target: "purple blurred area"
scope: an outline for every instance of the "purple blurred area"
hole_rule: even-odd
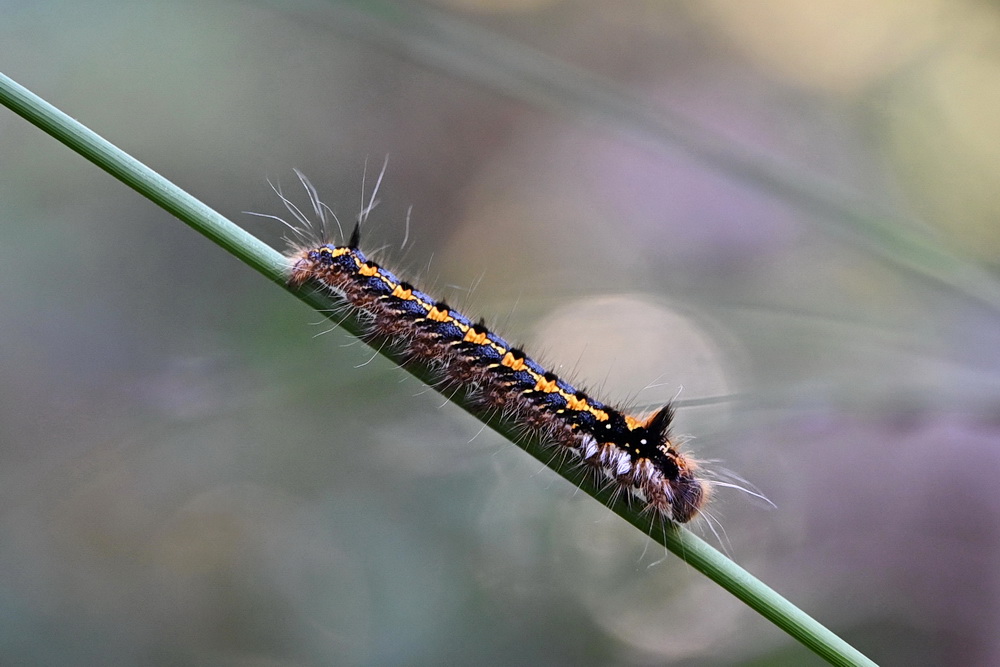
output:
[[[405,5],[429,23],[398,26],[338,3],[49,2],[4,3],[0,55],[6,73],[278,248],[282,225],[243,213],[285,214],[268,181],[305,205],[293,168],[303,170],[345,225],[353,222],[386,154],[390,162],[363,244],[397,273],[489,325],[601,399],[648,409],[677,398],[686,446],[721,477],[760,491],[776,506],[724,487],[695,530],[880,664],[1000,664],[1000,353],[1000,310],[895,262],[939,268],[894,242],[741,176],[724,157],[752,154],[785,166],[781,178],[833,184],[876,217],[945,249],[993,290],[1000,253],[1000,53],[1000,11],[990,3],[825,3],[465,1]],[[0,128],[0,664],[569,664],[800,665],[820,662],[783,633],[520,451],[151,204],[6,110]],[[548,107],[501,85],[505,64],[473,72],[460,48],[435,52],[426,25],[506,49],[510,56],[556,58],[663,114],[678,114],[718,138],[724,158],[714,163],[570,99]]]

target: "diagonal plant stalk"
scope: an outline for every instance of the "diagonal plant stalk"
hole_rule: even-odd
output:
[[[517,433],[514,425],[473,405],[468,396],[459,393],[449,399],[551,468],[728,591],[824,659],[835,665],[875,665],[871,660],[741,567],[685,528],[676,525],[656,523],[607,487],[602,488],[578,466],[569,461],[553,460],[538,440],[526,440]],[[172,214],[323,314],[328,314],[341,304],[326,292],[308,288],[293,289],[286,286],[285,263],[283,256],[177,186],[9,78],[0,73],[0,102],[24,118]],[[428,368],[408,363],[403,368],[430,385],[433,379]],[[358,336],[364,328],[355,316],[349,316],[339,324],[348,332]],[[401,366],[402,360],[397,352],[386,346],[380,353]]]

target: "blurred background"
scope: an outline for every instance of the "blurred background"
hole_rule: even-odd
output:
[[[1000,6],[987,2],[928,0],[857,2],[459,0],[398,4],[305,0],[242,2],[8,2],[0,3],[0,69],[278,248],[281,225],[243,212],[285,213],[268,181],[305,203],[292,169],[302,169],[342,220],[352,222],[384,159],[390,162],[364,242],[385,264],[490,326],[602,398],[645,409],[679,399],[678,429],[713,469],[746,478],[777,506],[723,488],[696,531],[881,664],[1000,664],[1000,353]],[[210,243],[5,109],[0,124],[0,657],[4,664],[564,664],[803,665],[820,661],[723,591],[529,457]]]

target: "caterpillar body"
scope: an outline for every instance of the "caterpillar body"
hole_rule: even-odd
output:
[[[579,460],[657,516],[683,524],[696,516],[707,500],[710,486],[699,477],[696,462],[682,454],[671,439],[670,428],[674,410],[668,405],[645,417],[636,417],[594,399],[547,370],[491,330],[425,294],[369,259],[360,249],[360,224],[345,245],[316,243],[290,251],[288,282],[295,287],[312,280],[342,297],[350,306],[362,311],[371,322],[371,337],[399,346],[406,357],[434,368],[444,387],[467,387],[475,401],[500,411],[561,452],[575,453]]]

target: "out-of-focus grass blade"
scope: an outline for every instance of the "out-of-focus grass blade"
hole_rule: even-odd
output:
[[[612,125],[646,145],[657,144],[667,150],[680,150],[720,172],[774,194],[811,213],[807,220],[879,257],[899,269],[955,290],[1000,312],[1000,281],[977,263],[952,251],[945,243],[931,236],[920,223],[862,201],[844,188],[797,165],[736,144],[709,131],[691,119],[638,98],[628,89],[489,30],[419,3],[398,3],[387,0],[328,0],[300,0],[278,4],[283,9],[308,14],[311,21],[326,21],[330,28],[370,42],[378,48],[394,51],[426,66],[475,83],[490,90],[551,111]]]

